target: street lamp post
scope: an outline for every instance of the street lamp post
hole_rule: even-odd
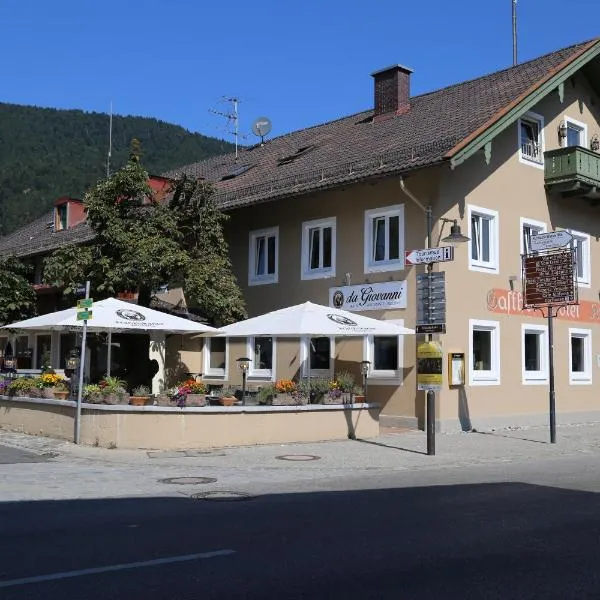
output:
[[[250,359],[246,357],[242,357],[237,359],[238,366],[242,372],[242,405],[245,405],[246,395],[246,386],[247,374],[249,367],[250,363]]]
[[[363,379],[363,394],[365,397],[365,402],[367,402],[367,379],[370,368],[370,361],[364,359],[361,363],[361,372]]]
[[[427,455],[435,455],[435,391],[429,388],[426,393],[426,419],[427,441]],[[426,214],[426,226],[427,232],[426,247],[431,249],[433,238],[433,209],[431,205],[425,206],[406,186],[402,176],[399,181],[402,191]],[[441,239],[442,242],[451,243],[461,243],[470,241],[469,237],[463,235],[457,219],[450,219],[442,217],[440,220],[445,223],[448,222],[452,223],[449,235]],[[433,272],[433,262],[427,265],[427,273]],[[429,278],[429,284],[428,297],[431,298],[431,278]],[[427,342],[432,341],[432,334],[427,334]]]

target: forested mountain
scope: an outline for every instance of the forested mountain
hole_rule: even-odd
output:
[[[82,198],[86,189],[105,176],[109,133],[109,118],[107,114],[85,112],[78,110],[62,110],[0,103],[0,235],[6,234],[40,216],[51,207],[57,197],[67,195]],[[113,116],[111,169],[121,168],[127,158],[131,141],[134,137],[141,142],[141,161],[148,172],[159,175],[170,169],[229,151],[234,147],[227,142],[190,132],[181,127],[150,118]]]

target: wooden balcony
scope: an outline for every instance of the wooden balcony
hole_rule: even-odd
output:
[[[573,146],[544,152],[544,169],[545,187],[549,193],[559,194],[565,197],[579,196],[593,200],[595,204],[600,202],[600,154],[579,146]]]

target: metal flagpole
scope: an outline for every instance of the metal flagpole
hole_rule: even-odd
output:
[[[512,0],[512,25],[513,47],[513,66],[516,66],[518,61],[517,54],[517,0]]]
[[[87,328],[87,319],[84,319],[83,325],[82,344],[80,355],[79,385],[78,387],[76,411],[75,426],[75,444],[80,444],[80,429],[81,413],[82,393],[84,377],[85,361],[86,348]],[[85,298],[89,300],[90,286],[90,280],[86,281],[85,294]]]

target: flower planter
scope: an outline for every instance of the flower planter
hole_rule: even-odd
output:
[[[236,399],[235,397],[223,396],[225,397],[220,397],[218,400],[219,404],[223,406],[232,406],[236,403]]]
[[[281,406],[289,406],[304,405],[308,403],[308,399],[306,397],[302,396],[285,393],[278,393],[273,396],[271,404]]]
[[[354,403],[359,404],[357,403],[362,403],[366,402],[366,397],[363,395],[355,395],[354,398]]]
[[[129,401],[129,395],[113,394],[107,394],[103,396],[103,403],[110,405],[127,404]]]
[[[150,404],[150,397],[144,396],[131,396],[129,400],[129,404],[131,405],[138,406],[145,406],[149,404]]]
[[[185,406],[194,407],[202,407],[210,405],[207,399],[206,395],[202,394],[188,394],[185,402]]]
[[[63,400],[67,400],[69,396],[69,392],[67,391],[55,391],[53,392],[55,400],[56,399]]]

